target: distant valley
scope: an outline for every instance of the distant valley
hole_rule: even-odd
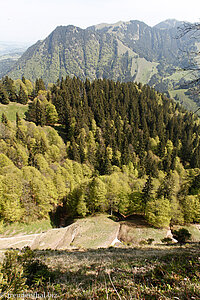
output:
[[[30,45],[31,44],[21,43],[4,42],[0,41],[0,77],[4,76],[14,65],[16,62],[22,55],[27,49]]]

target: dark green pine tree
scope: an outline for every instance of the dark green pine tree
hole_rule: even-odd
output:
[[[142,200],[143,210],[144,214],[146,214],[146,210],[147,202],[151,199],[152,195],[153,184],[152,183],[152,179],[151,175],[149,175],[145,184],[142,190]]]
[[[18,126],[21,125],[21,119],[18,112],[16,112],[16,127],[20,127]]]
[[[168,172],[166,176],[164,178],[157,191],[157,197],[160,198],[163,196],[165,196],[163,197],[169,200],[171,200],[174,192],[174,180],[172,176],[171,172]]]
[[[18,96],[18,102],[25,105],[28,103],[28,96],[21,85],[20,86],[20,90]]]
[[[18,140],[25,141],[25,136],[23,132],[20,127],[22,125],[21,118],[19,116],[18,111],[16,114],[16,137]]]
[[[14,85],[14,81],[10,78],[7,76],[2,79],[3,85],[8,95],[8,97],[11,102],[15,102],[17,101],[17,97],[16,92]]]
[[[168,173],[170,171],[172,163],[172,156],[169,152],[164,158],[162,162],[163,168],[164,171]]]
[[[110,158],[109,159],[108,154],[106,150],[105,152],[104,161],[102,171],[101,169],[101,174],[104,175],[104,174],[108,174],[108,175],[112,173],[112,166]]]
[[[158,173],[158,165],[156,161],[152,158],[152,156],[148,150],[146,157],[145,158],[145,162],[146,174],[149,175],[154,176],[152,177],[157,177]]]
[[[35,92],[34,90],[35,96],[37,96],[39,91],[42,90],[46,90],[44,82],[42,78],[38,78],[40,79],[36,79],[35,86]]]
[[[33,101],[28,104],[28,109],[26,113],[25,112],[26,120],[27,121],[36,123],[36,100]]]
[[[78,162],[81,162],[81,160],[78,147],[75,141],[74,137],[72,137],[71,146],[70,144],[69,151],[69,158]]]
[[[26,84],[26,80],[24,76],[22,76],[22,81],[25,85]]]
[[[191,167],[194,168],[200,168],[200,145],[198,145],[195,149],[191,159]]]
[[[44,126],[46,123],[46,115],[45,108],[43,102],[38,99],[36,101],[36,125]]]
[[[0,84],[0,103],[5,104],[5,105],[9,104],[10,100],[9,102],[9,97],[7,92],[3,86],[3,85]]]
[[[29,103],[28,111],[26,113],[26,120],[32,122],[33,122],[37,125],[44,126],[46,123],[46,117],[45,106],[43,102],[40,99],[36,98],[35,98],[33,102]]]
[[[2,115],[1,119],[2,123],[6,126],[8,125],[8,119],[6,115],[4,114],[6,113],[2,113]]]

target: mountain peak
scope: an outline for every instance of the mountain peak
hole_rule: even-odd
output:
[[[92,26],[91,26],[86,29],[102,30],[106,30],[110,29],[112,30],[116,28],[125,28],[129,25],[133,24],[134,23],[139,25],[142,24],[146,26],[148,26],[148,25],[141,21],[137,20],[131,20],[129,21],[119,21],[115,23],[102,23]]]
[[[119,21],[115,23],[102,23],[88,27],[87,29],[92,29],[99,30],[111,28],[114,29],[112,28],[123,26],[126,24],[131,23],[129,22]]]
[[[161,22],[154,26],[154,28],[161,29],[167,29],[174,28],[180,26],[184,23],[183,21],[179,21],[175,19],[168,19],[166,20]]]

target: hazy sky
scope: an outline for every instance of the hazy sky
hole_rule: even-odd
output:
[[[67,25],[72,24],[82,28],[101,23],[114,23],[118,21],[140,20],[151,26],[169,18],[173,18],[180,20],[195,22],[200,21],[200,0],[194,0],[186,1],[180,0],[105,0],[31,0],[0,0],[0,41],[35,42],[40,39],[44,39],[48,35],[59,25]]]

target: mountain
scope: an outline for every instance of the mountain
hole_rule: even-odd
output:
[[[177,28],[183,23],[175,20],[166,20],[153,27],[151,27],[144,23],[136,20],[127,22],[120,22],[113,24],[101,24],[83,29],[72,25],[66,26],[58,26],[44,41],[39,41],[28,49],[19,59],[11,69],[8,75],[14,79],[24,76],[32,81],[40,77],[46,82],[56,82],[58,78],[69,76],[77,76],[81,79],[109,78],[118,81],[135,81],[149,84],[159,90],[165,92],[171,91],[168,95],[179,99],[181,95],[185,96],[180,85],[185,82],[182,72],[176,72],[176,70],[182,67],[187,61],[184,50],[196,49],[195,41],[185,37],[181,39],[177,39]]]
[[[165,29],[163,30],[167,29],[176,28],[181,26],[185,23],[182,21],[178,21],[175,19],[168,19],[166,20],[161,22],[154,26],[154,28],[159,29]]]

